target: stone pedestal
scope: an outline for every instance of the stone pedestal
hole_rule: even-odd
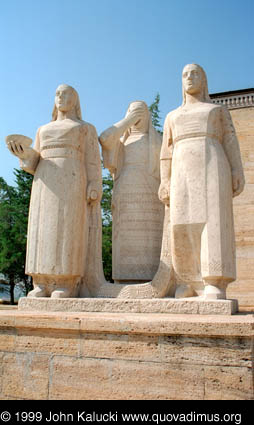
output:
[[[252,314],[237,314],[233,316],[217,315],[190,315],[159,313],[149,313],[43,312],[2,311],[0,313],[0,399],[49,399],[53,400],[76,399],[80,400],[91,399],[147,399],[192,399],[196,400],[215,399],[253,399],[253,349],[254,319]]]
[[[40,298],[24,298],[19,299],[18,307],[20,311],[38,311],[59,312],[99,312],[122,313],[159,313],[182,314],[195,314],[210,315],[212,314],[227,315],[235,314],[238,310],[238,304],[237,300],[204,300],[198,297],[177,299],[173,298],[153,299],[128,299],[106,298],[68,298],[62,299]]]

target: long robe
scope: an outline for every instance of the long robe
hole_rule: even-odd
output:
[[[42,127],[38,130],[34,149],[40,154],[38,163],[31,164],[27,161],[22,161],[21,165],[24,170],[34,168],[34,178],[32,189],[29,214],[26,265],[26,273],[34,277],[39,275],[84,277],[88,268],[87,247],[89,243],[89,222],[90,210],[94,211],[94,215],[98,215],[99,204],[95,207],[88,207],[87,202],[87,187],[92,180],[101,192],[101,177],[100,158],[96,131],[93,125],[80,121],[67,120],[63,121],[54,121]],[[100,267],[100,277],[103,284],[104,278],[101,263],[101,247],[93,245],[99,252],[89,253],[93,264],[95,258]]]
[[[170,189],[170,210],[172,261],[178,282],[198,282],[204,279],[215,278],[230,282],[236,279],[235,244],[232,202],[232,173],[236,172],[243,173],[239,146],[229,112],[223,107],[209,103],[200,103],[187,110],[181,107],[168,114],[165,123],[163,145],[160,157],[166,159],[172,157],[172,169]]]
[[[130,282],[152,280],[158,268],[160,256],[164,210],[163,204],[158,200],[158,190],[160,182],[159,163],[159,157],[161,146],[161,138],[150,123],[149,130],[146,134],[134,131],[129,132],[120,140],[115,138],[103,146],[103,152],[104,166],[108,168],[113,175],[114,181],[112,204],[113,228],[112,246],[113,256],[113,280]]]

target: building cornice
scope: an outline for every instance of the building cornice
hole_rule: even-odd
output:
[[[254,107],[254,88],[248,88],[250,89],[245,89],[233,91],[223,92],[210,94],[211,99],[214,104],[218,104],[226,106],[229,110],[235,109],[251,107]]]

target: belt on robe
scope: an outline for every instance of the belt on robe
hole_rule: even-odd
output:
[[[187,139],[204,137],[209,138],[215,140],[220,143],[221,143],[221,141],[217,135],[215,134],[203,132],[200,132],[196,133],[190,133],[182,135],[180,135],[173,139],[173,142],[176,143],[183,140]]]
[[[41,151],[41,156],[43,159],[56,158],[70,158],[80,160],[82,160],[84,156],[77,146],[69,144],[59,143],[54,143],[42,146]]]

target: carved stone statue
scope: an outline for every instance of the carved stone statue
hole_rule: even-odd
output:
[[[158,198],[158,190],[160,182],[160,162],[159,158],[161,146],[161,135],[153,128],[148,107],[144,101],[134,101],[129,106],[125,118],[115,124],[101,134],[99,138],[102,148],[104,166],[109,169],[113,177],[114,182],[112,204],[113,228],[113,278],[116,283],[130,284],[150,281],[157,271],[160,257],[164,208]]]
[[[202,295],[207,299],[226,299],[226,286],[236,278],[234,227],[233,220],[232,197],[240,194],[244,187],[244,177],[239,146],[229,112],[225,107],[211,103],[208,93],[206,74],[200,66],[195,64],[185,65],[182,76],[183,92],[183,105],[167,115],[164,127],[163,144],[161,152],[161,182],[159,193],[160,200],[168,206],[170,201],[170,219],[172,260],[174,271],[178,285],[175,294],[175,298]]]
[[[7,144],[11,152],[20,158],[21,168],[34,175],[31,197],[28,228],[26,267],[26,273],[33,277],[34,289],[29,293],[28,297],[46,297],[59,298],[74,297],[79,294],[81,284],[81,293],[88,295],[92,272],[95,284],[99,285],[104,282],[101,259],[101,232],[100,202],[102,194],[102,184],[100,158],[98,140],[95,128],[82,120],[78,93],[75,89],[67,85],[61,85],[56,89],[55,104],[51,122],[39,128],[37,132],[34,149],[23,142],[25,137],[16,135],[7,137]]]

